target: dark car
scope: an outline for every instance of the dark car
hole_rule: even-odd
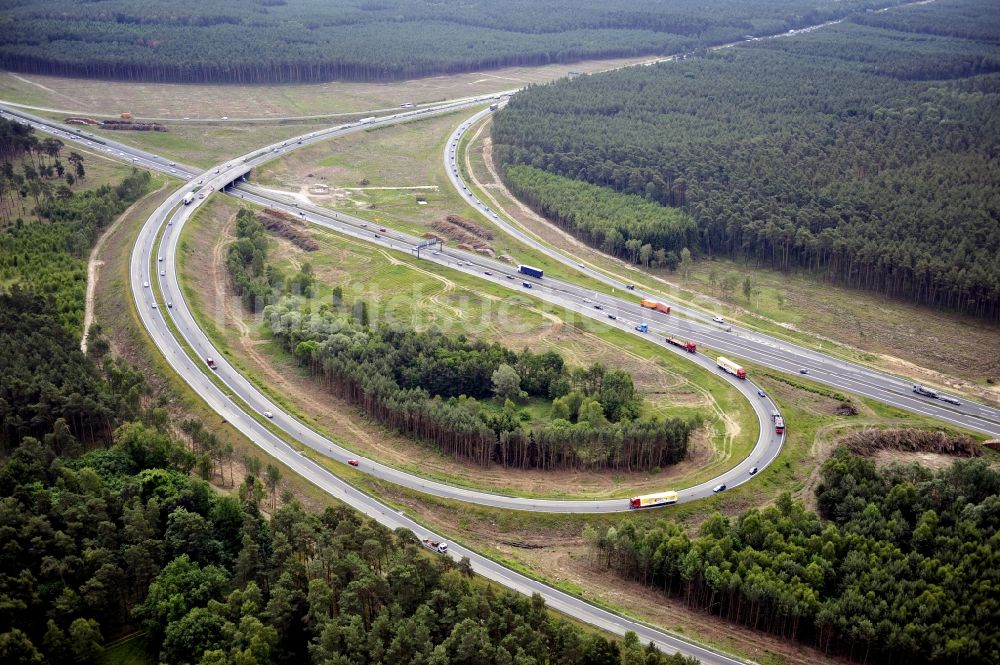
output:
[[[749,471],[749,475],[756,475],[756,474],[758,471],[758,467],[754,466]]]

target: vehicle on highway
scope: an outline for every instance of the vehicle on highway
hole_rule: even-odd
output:
[[[604,307],[600,304],[595,304],[594,303],[593,308],[597,310],[602,310],[603,308]]]
[[[433,550],[440,554],[446,554],[448,550],[448,544],[445,542],[433,540],[428,538],[422,540],[422,544],[429,549]]]
[[[144,281],[143,283],[143,287],[145,288],[149,288],[149,283],[148,281]]]
[[[697,353],[697,344],[691,341],[685,341],[671,336],[667,336],[664,338],[667,343],[685,350],[690,353]]]
[[[263,414],[266,418],[271,419],[273,418],[273,413],[269,411],[264,411]]]
[[[671,306],[655,301],[643,299],[640,303],[641,307],[654,310],[666,314],[671,314]]]
[[[642,495],[634,497],[629,500],[629,508],[633,510],[637,509],[658,507],[677,503],[679,496],[676,491],[667,491],[662,493]]]
[[[627,290],[633,290],[635,289],[635,285],[631,284],[626,285],[626,287]]]
[[[379,231],[383,233],[385,233],[387,231],[386,228],[379,228]]]
[[[172,308],[172,301],[168,301],[167,303],[167,307],[170,308]]]
[[[715,493],[719,493],[726,490],[727,486],[724,484],[720,484],[713,487],[712,491]]]
[[[158,309],[158,307],[156,303],[154,301],[151,305],[152,309]]]
[[[163,257],[162,256],[158,256],[158,262],[162,262],[163,261]]]
[[[938,393],[932,389],[926,387],[915,383],[912,387],[912,391],[917,394],[932,398],[938,398]]]
[[[753,476],[754,474],[755,476],[758,471],[758,467],[754,466],[749,471],[749,475]]]
[[[765,393],[762,389],[758,389],[757,392],[758,396],[762,398],[766,397]]]
[[[494,274],[490,271],[484,271],[484,275],[491,276]]]
[[[214,370],[218,369],[216,363],[213,358],[209,357],[206,358],[206,363],[209,368]]]
[[[165,276],[165,270],[161,270],[160,272],[160,276]]]
[[[958,406],[962,403],[957,399],[953,397],[949,396],[940,396],[940,400],[947,403]]]
[[[720,316],[716,315],[717,316],[713,316],[713,322],[720,323],[724,323],[724,319]]]
[[[540,279],[543,277],[543,270],[538,268],[533,267],[528,265],[520,264],[518,267],[518,272],[525,275]]]
[[[359,461],[356,459],[351,459],[347,460],[347,463],[352,466],[357,467],[359,466]]]
[[[647,324],[643,323],[641,323],[635,326],[635,330],[642,333],[647,333],[649,329]]]
[[[531,283],[527,282],[522,282],[522,287],[525,288],[529,289],[533,288]]]
[[[805,375],[809,373],[808,369],[804,368],[800,368],[799,371],[799,373]]]
[[[616,315],[612,313],[608,313],[607,315],[608,319],[615,320],[617,320],[617,316]]]
[[[717,364],[718,368],[741,379],[746,379],[746,371],[739,365],[724,357],[721,356],[717,358]]]
[[[506,278],[509,280],[513,280],[516,278],[512,275],[506,275]]]

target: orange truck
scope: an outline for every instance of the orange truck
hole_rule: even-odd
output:
[[[643,299],[640,303],[642,307],[654,310],[666,314],[670,314],[671,308],[670,306],[656,301],[647,300]]]

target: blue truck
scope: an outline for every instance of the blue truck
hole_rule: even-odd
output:
[[[543,270],[530,266],[522,264],[518,266],[518,272],[522,274],[537,278],[543,278]]]

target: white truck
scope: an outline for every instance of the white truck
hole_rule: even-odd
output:
[[[448,551],[448,545],[446,542],[433,540],[428,538],[421,541],[424,546],[440,554],[446,554]]]
[[[190,205],[193,201],[195,196],[194,192],[188,192],[183,198],[183,205]]]

